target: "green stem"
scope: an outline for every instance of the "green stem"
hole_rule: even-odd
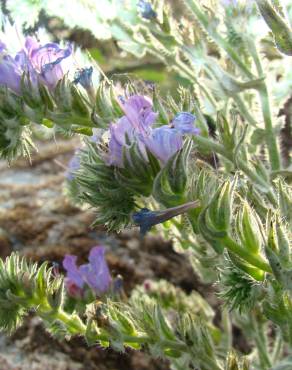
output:
[[[241,98],[239,93],[234,93],[232,96],[232,98],[235,102],[236,103],[239,110],[242,115],[252,126],[257,127],[257,122],[249,112],[244,102]],[[219,77],[214,73],[213,69],[214,68],[209,66],[211,65],[205,64],[204,66],[206,71],[207,77],[208,75],[210,79],[214,78],[218,80]],[[212,63],[214,63],[214,60],[212,60]],[[230,94],[228,93],[227,93],[228,95]]]
[[[273,351],[271,355],[272,359],[272,363],[274,363],[278,362],[281,357],[281,355],[283,351],[283,343],[282,334],[280,330],[278,329],[274,343],[274,346]]]
[[[263,260],[260,256],[254,255],[249,253],[249,251],[244,249],[228,236],[227,236],[222,239],[222,243],[226,246],[225,247],[252,265],[266,272],[272,273],[272,270],[268,263]]]
[[[180,72],[183,71],[186,76],[195,84],[197,84],[200,89],[205,95],[206,97],[213,106],[215,109],[216,105],[217,105],[215,100],[205,87],[202,85],[196,77],[195,74],[195,72],[190,70],[189,69],[181,60],[175,59],[174,62],[177,66],[179,68]]]
[[[270,107],[268,92],[267,88],[265,83],[262,83],[262,87],[258,90],[260,98],[262,110],[265,126],[265,134],[267,146],[268,148],[269,158],[272,170],[275,171],[279,170],[281,166],[280,163],[280,158],[278,146],[276,141],[276,137],[273,129],[271,112]]]
[[[267,345],[265,335],[263,331],[263,325],[262,325],[256,321],[254,316],[252,313],[251,318],[253,329],[254,330],[253,335],[256,345],[258,351],[260,364],[262,369],[264,370],[269,369],[272,365],[271,361],[269,357],[267,349]]]
[[[53,321],[58,320],[65,324],[69,332],[76,335],[85,335],[86,331],[86,325],[82,323],[82,322],[78,315],[71,315],[60,309],[53,312],[47,302],[42,302],[38,301],[38,303],[34,301],[34,305],[38,305],[37,313],[45,320]],[[181,351],[184,352],[188,352],[188,346],[184,343],[180,341],[163,340],[159,343],[163,347]],[[127,335],[123,337],[124,343],[130,343],[145,344],[153,342],[152,338],[148,336],[131,336]],[[110,336],[106,334],[100,334],[96,333],[96,341],[110,341]]]
[[[86,325],[83,324],[80,318],[78,321],[77,317],[79,318],[79,316],[76,316],[69,315],[62,310],[59,310],[55,315],[55,319],[59,320],[66,324],[68,327],[70,332],[72,332],[77,333],[81,335],[85,335],[86,329]]]
[[[262,112],[265,124],[266,138],[271,166],[273,170],[278,170],[280,167],[280,159],[279,152],[273,130],[270,107],[268,93],[267,88],[265,83],[263,81],[262,86],[259,90]],[[214,28],[210,28],[210,23],[208,19],[202,11],[198,7],[195,0],[185,0],[186,2],[204,27],[210,36],[216,41],[218,45],[222,47],[228,54],[241,71],[249,78],[254,79],[253,75],[230,45]],[[260,76],[262,76],[263,72],[261,64],[256,51],[256,49],[254,46],[254,50],[251,50],[254,61]]]
[[[238,158],[237,163],[238,167],[256,184],[263,187],[265,189],[265,193],[271,204],[276,207],[278,203],[276,195],[275,195],[273,190],[269,183],[265,182],[254,170],[253,172],[248,164],[249,163],[239,159]]]
[[[234,62],[242,72],[245,75],[249,78],[253,79],[254,77],[250,70],[246,66],[237,53],[223,37],[219,34],[217,32],[213,26],[210,27],[210,21],[200,9],[197,5],[195,0],[185,0],[186,3],[193,12],[202,25],[206,31],[217,43],[220,46],[224,49]]]
[[[162,340],[159,341],[160,346],[164,347],[165,348],[177,350],[184,352],[188,352],[188,346],[184,343],[180,341]],[[142,336],[138,337],[132,336],[124,336],[123,338],[125,343],[137,343],[142,344],[153,343],[153,339],[151,337],[147,336]]]
[[[275,134],[273,129],[271,109],[270,106],[268,91],[265,81],[263,81],[258,91],[261,104],[262,112],[265,125],[265,136],[268,149],[270,163],[273,171],[279,170],[281,166],[280,160],[280,156]],[[263,67],[254,41],[249,38],[248,37],[247,42],[249,50],[255,64],[259,78],[261,78],[264,74]]]
[[[214,152],[223,156],[227,159],[233,162],[232,155],[231,155],[228,153],[223,145],[212,140],[201,136],[193,136],[193,138],[194,142],[198,144],[203,150],[207,150],[206,149],[212,152]]]
[[[194,136],[193,138],[194,142],[198,144],[202,149],[206,149],[221,155],[236,165],[243,172],[256,184],[264,188],[265,189],[265,193],[270,202],[273,206],[277,206],[277,198],[274,193],[269,183],[268,183],[254,171],[250,167],[247,162],[239,158],[234,163],[234,159],[231,153],[227,152],[224,146],[219,143],[217,143],[210,139],[199,136]]]
[[[33,306],[37,307],[36,311],[43,320],[52,322],[58,320],[66,325],[67,328],[70,333],[76,335],[85,335],[86,331],[86,325],[82,323],[82,322],[78,315],[71,315],[67,313],[61,309],[53,310],[49,305],[47,301],[43,301],[35,300]]]
[[[232,97],[238,107],[238,108],[240,112],[247,121],[248,122],[254,127],[258,127],[258,123],[249,112],[246,106],[241,98],[239,94],[234,94],[234,96]]]

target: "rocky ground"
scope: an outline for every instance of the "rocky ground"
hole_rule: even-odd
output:
[[[141,238],[137,230],[129,230],[117,235],[109,235],[103,228],[93,229],[89,226],[94,219],[94,213],[90,210],[82,210],[73,206],[64,194],[64,169],[79,142],[75,139],[66,141],[60,139],[56,142],[41,143],[41,153],[33,155],[31,162],[21,159],[9,167],[6,162],[0,162],[0,256],[3,258],[15,250],[37,261],[49,260],[60,263],[67,252],[78,255],[80,262],[84,262],[90,249],[97,244],[107,245],[107,259],[113,275],[121,274],[123,278],[127,295],[135,285],[149,278],[164,278],[181,287],[188,292],[199,286],[189,263],[185,257],[174,252],[170,243],[156,237]],[[11,338],[0,336],[0,370],[122,370],[168,370],[169,365],[160,360],[151,360],[146,353],[129,351],[123,354],[118,354],[110,350],[104,350],[96,347],[88,348],[82,339],[77,338],[65,343],[53,339],[46,333],[38,319],[32,315],[24,327],[20,328]]]

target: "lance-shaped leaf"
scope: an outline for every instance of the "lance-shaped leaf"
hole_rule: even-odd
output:
[[[290,56],[292,55],[292,30],[281,16],[277,12],[271,5],[268,0],[256,0],[259,9],[261,14],[269,27],[272,30],[277,48],[283,53]]]

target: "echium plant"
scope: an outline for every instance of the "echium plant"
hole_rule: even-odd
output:
[[[290,63],[291,31],[284,6],[278,1],[245,2],[237,0],[206,3],[194,0],[185,0],[186,17],[179,22],[173,17],[170,6],[161,2],[140,1],[135,5],[140,18],[135,25],[120,21],[119,25],[129,40],[163,61],[167,66],[188,80],[189,88],[178,87],[176,96],[162,96],[157,87],[134,82],[116,84],[106,78],[96,87],[92,81],[93,66],[76,67],[70,61],[73,50],[71,46],[63,48],[53,43],[41,45],[34,39],[27,38],[22,50],[16,55],[11,55],[5,45],[1,44],[0,154],[11,161],[18,154],[28,153],[29,127],[34,124],[59,127],[69,132],[87,136],[68,166],[67,181],[68,193],[75,202],[91,206],[97,212],[94,225],[103,224],[111,231],[137,225],[143,235],[154,230],[173,240],[176,248],[190,258],[196,272],[203,281],[215,283],[224,304],[220,322],[214,323],[214,312],[205,299],[195,293],[189,295],[167,282],[147,282],[133,291],[131,297],[125,302],[120,279],[111,276],[102,247],[95,248],[90,252],[88,264],[77,266],[76,256],[66,256],[63,263],[67,278],[45,264],[37,266],[14,254],[0,265],[0,325],[3,330],[12,331],[22,322],[27,312],[33,309],[52,333],[59,336],[82,335],[90,343],[123,351],[126,346],[136,349],[146,348],[153,356],[167,358],[174,369],[230,370],[235,369],[290,369],[292,337],[292,265],[291,244],[292,234],[291,141],[291,82],[284,66]],[[245,358],[232,349],[232,324],[238,325],[255,349]],[[273,34],[261,34],[256,30],[260,23],[262,28],[266,21]],[[281,95],[277,95],[277,84],[280,79],[286,82]],[[266,45],[272,50],[274,58],[266,52]]]

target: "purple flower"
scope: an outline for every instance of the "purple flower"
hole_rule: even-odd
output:
[[[141,136],[141,139],[153,155],[159,159],[162,163],[166,163],[170,158],[173,155],[182,148],[183,144],[183,139],[181,134],[177,130],[166,125],[159,127],[152,130],[149,135],[145,136]]]
[[[65,283],[69,294],[75,297],[81,297],[84,291],[84,287],[87,285],[94,291],[96,295],[99,295],[106,292],[109,288],[112,280],[110,274],[109,269],[104,256],[105,252],[103,247],[95,246],[97,247],[92,248],[89,255],[89,264],[84,264],[78,267],[76,263],[77,261],[77,257],[73,255],[66,255],[63,261],[63,266],[67,273]]]
[[[79,155],[80,151],[78,150],[77,149],[75,153],[69,162],[68,165],[68,169],[66,173],[66,176],[67,180],[72,181],[75,177],[75,172],[79,170],[80,166],[80,159]]]
[[[150,126],[154,123],[158,115],[151,109],[153,108],[151,100],[146,97],[138,95],[132,95],[122,106],[122,107],[128,120],[136,131],[141,133],[145,133]]]
[[[56,43],[49,43],[42,46],[38,43],[36,39],[32,37],[27,37],[26,40],[24,49],[18,52],[14,58],[8,54],[4,43],[0,42],[0,85],[4,85],[19,94],[20,93],[21,77],[24,72],[29,72],[30,78],[34,85],[37,83],[38,78],[52,90],[68,71],[72,62],[70,57],[72,53],[72,49],[70,45],[67,49],[61,49]]]
[[[0,39],[0,52],[2,53],[6,48],[5,42],[4,44]]]
[[[68,72],[70,67],[72,63],[71,56],[72,52],[72,48],[70,44],[67,49],[61,49],[58,44],[54,43],[48,43],[43,46],[40,45],[35,38],[31,37],[27,37],[25,44],[26,49],[29,61],[31,64],[34,70],[39,76],[41,81],[45,84],[50,88],[54,88],[60,79]]]
[[[135,95],[130,97],[127,101],[121,103],[121,107],[124,111],[125,115],[118,120],[117,123],[112,123],[109,130],[110,134],[109,147],[109,152],[106,160],[108,165],[114,165],[119,167],[123,167],[123,148],[127,148],[135,142],[137,143],[141,152],[146,155],[145,147],[139,136],[142,135],[146,135],[149,131],[150,126],[153,124],[157,117],[157,113],[152,111],[152,102],[143,96]]]
[[[173,127],[182,134],[192,134],[197,135],[201,132],[200,131],[196,126],[195,128],[194,124],[196,117],[192,114],[188,112],[181,112],[177,114],[172,122]]]
[[[9,55],[8,54],[6,49],[6,45],[0,41],[0,85],[3,85],[9,88],[15,92],[18,93],[20,92],[21,81],[22,69],[17,62]]]
[[[108,165],[112,165],[120,167],[124,166],[123,165],[123,148],[128,146],[125,141],[133,141],[135,133],[134,134],[134,129],[127,117],[123,115],[123,117],[119,119],[117,123],[111,124],[109,130],[110,134],[109,149],[109,154],[107,162]]]
[[[97,294],[103,293],[108,290],[111,282],[111,275],[110,277],[109,269],[104,257],[105,251],[103,247],[95,247],[90,251],[89,258],[89,264],[85,264],[80,266],[80,271],[82,276],[84,280]]]
[[[123,156],[124,148],[128,149],[131,145],[136,144],[147,162],[147,149],[164,164],[183,146],[183,135],[188,134],[195,135],[199,133],[199,129],[194,126],[195,116],[187,112],[182,112],[176,115],[172,123],[172,127],[167,125],[155,128],[152,127],[158,115],[152,109],[152,102],[144,96],[134,95],[126,101],[119,99],[120,104],[125,114],[125,115],[114,124],[112,123],[109,130],[110,137],[108,154],[106,158],[106,164],[116,166],[123,167]]]
[[[153,19],[157,17],[157,13],[153,10],[151,3],[144,0],[139,0],[137,4],[138,11],[139,11],[142,17],[149,20]]]

